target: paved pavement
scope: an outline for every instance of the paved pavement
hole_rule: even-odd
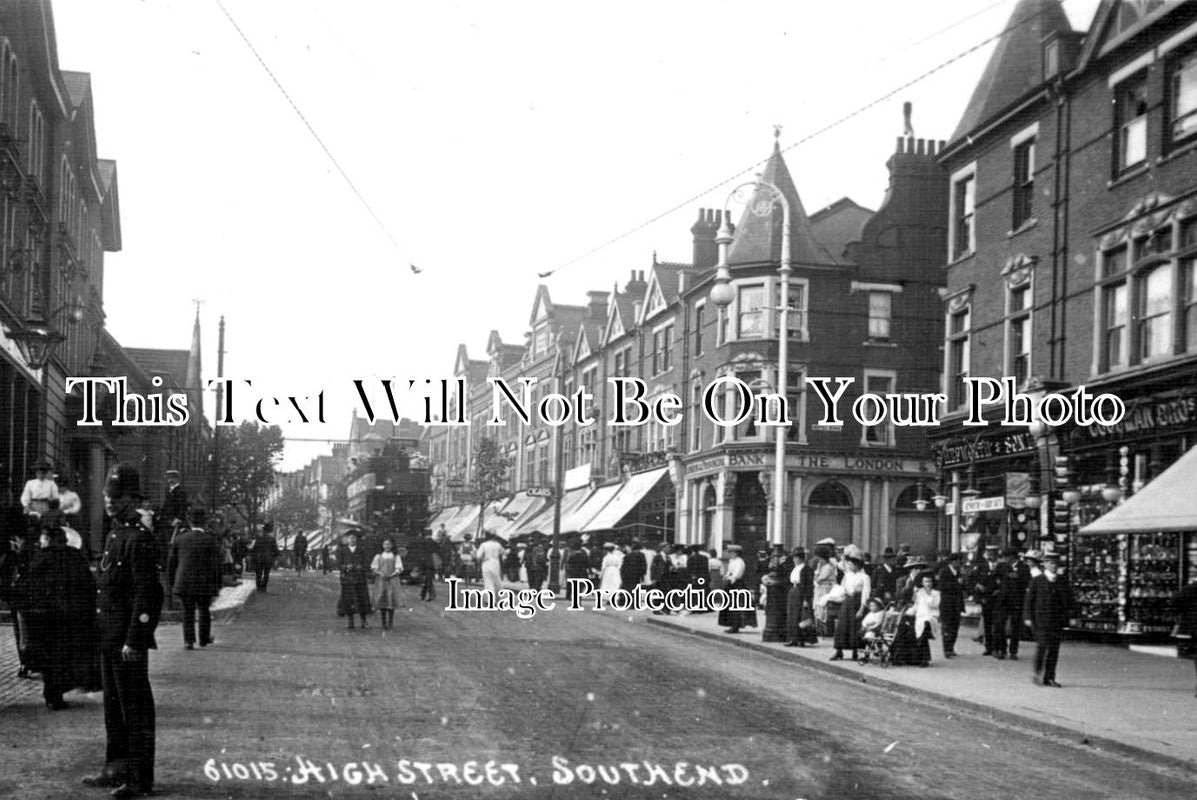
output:
[[[970,628],[963,628],[956,647],[959,658],[944,661],[938,641],[932,643],[932,668],[902,667],[882,668],[876,664],[861,665],[848,660],[829,662],[834,651],[828,638],[813,647],[787,648],[781,643],[761,642],[761,629],[745,629],[734,636],[718,626],[716,614],[648,616],[649,623],[735,643],[794,660],[802,665],[893,688],[968,704],[975,710],[1025,720],[1041,728],[1050,726],[1074,732],[1078,739],[1103,740],[1197,766],[1197,701],[1192,661],[1144,654],[1115,646],[1068,641],[1062,647],[1057,679],[1064,689],[1035,686],[1031,681],[1035,644],[1023,642],[1019,661],[1001,660],[981,655],[983,646],[972,641]],[[758,611],[758,622],[763,626],[766,615]]]
[[[41,681],[37,679],[18,679],[19,660],[12,627],[7,624],[0,627],[0,708],[32,700],[41,701]],[[223,588],[213,604],[212,609],[215,622],[231,620],[254,592],[254,583],[252,579],[243,579],[237,586]],[[163,625],[160,636],[174,636],[172,623],[178,624],[181,619],[181,611],[163,611]]]
[[[553,610],[524,621],[506,612],[447,613],[440,603],[418,603],[415,587],[404,587],[394,633],[380,631],[375,617],[368,630],[347,631],[333,613],[338,589],[336,577],[283,575],[272,580],[269,594],[252,594],[239,614],[217,625],[215,646],[185,652],[176,627],[165,628],[150,668],[158,710],[157,789],[170,798],[355,798],[365,796],[413,798],[655,798],[661,800],[896,798],[979,800],[1021,798],[1190,798],[1195,773],[982,718],[963,709],[818,671],[725,640],[749,641],[749,636],[701,640],[653,626],[644,615]],[[36,699],[0,711],[0,797],[57,798],[73,795],[79,777],[96,769],[104,751],[99,697],[68,695],[75,708],[52,714]],[[699,776],[703,764],[706,785],[678,786]]]

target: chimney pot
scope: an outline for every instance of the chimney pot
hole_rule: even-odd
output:
[[[895,154],[903,154],[904,150],[904,144],[905,140],[903,136],[898,136],[896,142]]]
[[[923,155],[925,150],[925,146],[926,140],[920,138],[917,141],[917,155]]]

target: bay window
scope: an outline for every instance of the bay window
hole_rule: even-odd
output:
[[[764,334],[763,308],[765,301],[765,292],[763,283],[739,286],[737,309],[738,313],[737,338],[761,338]]]
[[[1144,361],[1173,355],[1173,285],[1174,273],[1171,263],[1163,263],[1137,276],[1136,283],[1139,354],[1139,360]]]

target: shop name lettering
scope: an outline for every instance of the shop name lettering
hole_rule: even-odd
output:
[[[1117,425],[1127,410],[1116,394],[1090,394],[1082,385],[1070,394],[1048,394],[1038,397],[1018,392],[1015,378],[964,377],[966,426],[986,426],[985,408],[1002,405],[1001,425],[1027,425],[1038,419],[1049,425]],[[805,381],[823,406],[817,427],[841,429],[847,412],[862,426],[928,427],[939,425],[941,415],[947,411],[947,397],[938,393],[859,393],[849,405],[844,398],[856,378],[807,377]],[[528,426],[535,420],[552,428],[570,424],[581,427],[595,424],[595,395],[584,385],[571,393],[533,392],[538,378],[522,377],[512,381],[490,377],[490,408],[484,424],[501,428],[513,420]],[[467,426],[468,390],[465,378],[408,380],[405,387],[391,379],[352,382],[369,423],[388,413],[396,423],[402,418],[399,393],[419,394],[424,425]],[[129,390],[126,377],[68,377],[65,391],[83,390],[81,426],[101,425],[101,389],[112,394],[112,425],[185,425],[190,417],[186,393],[140,395]],[[752,421],[757,425],[792,425],[790,397],[763,390],[730,374],[712,380],[702,391],[700,407],[705,417],[719,427],[734,427]],[[224,378],[208,381],[208,389],[218,389],[224,404],[216,425],[235,425],[248,408],[262,424],[325,422],[324,390],[312,396],[261,396],[245,401],[253,381]],[[610,426],[637,426],[650,423],[671,427],[683,422],[684,402],[678,394],[668,391],[650,393],[645,381],[632,377],[611,377]],[[153,386],[162,386],[161,378],[154,377]]]
[[[494,761],[432,762],[404,759],[389,763],[357,761],[336,764],[296,756],[292,762],[207,760],[202,767],[203,774],[213,783],[269,783],[295,785],[319,785],[378,786],[392,783],[403,786],[447,785],[504,787],[537,786],[542,780],[519,764]],[[749,779],[749,771],[741,764],[702,765],[685,762],[662,763],[642,761],[607,764],[574,763],[560,755],[550,758],[549,785],[616,785],[696,787],[742,785]]]
[[[1150,432],[1160,429],[1186,425],[1197,419],[1197,396],[1184,396],[1172,400],[1159,402],[1149,405],[1132,406],[1123,420],[1113,426],[1092,425],[1087,429],[1090,436],[1096,438],[1146,431]]]

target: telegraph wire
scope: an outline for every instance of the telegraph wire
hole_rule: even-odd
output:
[[[1031,22],[1046,13],[1046,8],[1032,14],[953,56],[897,87],[788,145],[780,148],[780,152],[785,153],[840,126],[970,55],[1011,31]],[[713,192],[724,187],[767,163],[769,159],[763,159],[706,188],[694,195],[628,230],[609,239],[588,251],[538,275],[546,278],[594,255],[702,199]],[[1055,0],[1055,6],[1062,6],[1068,0]]]
[[[257,50],[251,41],[221,1],[214,0],[258,62],[299,118],[348,186],[394,247],[401,255],[405,255],[402,247],[341,165],[325,142]]]

